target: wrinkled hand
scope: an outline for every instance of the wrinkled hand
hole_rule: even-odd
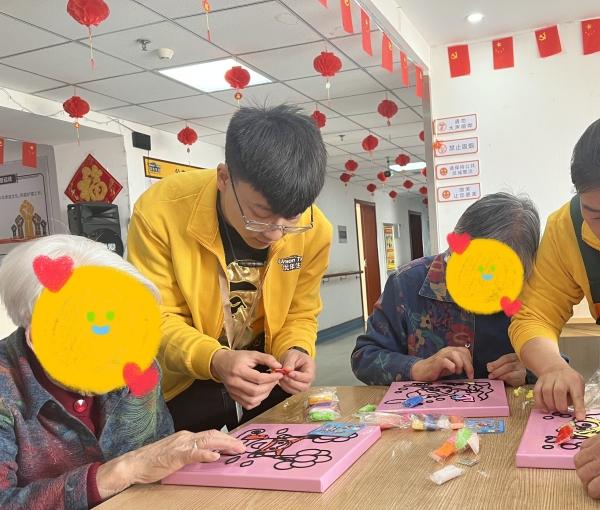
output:
[[[516,353],[511,353],[502,356],[493,362],[487,364],[487,371],[488,369],[490,379],[498,379],[503,381],[509,385],[515,387],[521,386],[525,384],[527,375],[525,366],[521,363]]]
[[[473,379],[474,373],[470,351],[464,347],[445,347],[430,357],[419,361],[414,364],[411,370],[411,379],[418,381],[436,381],[447,375],[465,373],[468,379]]]
[[[575,415],[576,419],[581,420],[585,418],[584,391],[584,378],[567,364],[563,362],[562,364],[551,367],[539,376],[534,389],[535,407],[543,410],[549,412],[559,411],[564,413],[568,412],[568,406],[573,405],[575,409]]]
[[[158,441],[122,455],[100,466],[97,471],[96,480],[100,496],[105,499],[124,490],[131,485],[138,483],[152,483],[162,479],[188,464],[198,462],[214,462],[220,458],[220,452],[227,454],[239,454],[245,451],[244,444],[239,440],[216,430],[197,433],[182,431]]]
[[[225,386],[230,396],[248,410],[255,408],[268,397],[272,390],[283,377],[281,373],[262,373],[254,368],[259,365],[263,365],[273,369],[279,369],[283,366],[271,355],[255,351],[237,351],[222,349],[214,354],[211,365],[211,371]]]
[[[307,354],[296,349],[290,349],[281,357],[281,362],[284,368],[288,372],[279,383],[282,389],[288,393],[293,394],[299,393],[307,390],[311,385],[314,380],[316,371],[316,365],[314,360]]]
[[[577,474],[581,480],[589,496],[596,499],[600,499],[600,436],[595,436],[583,442],[578,453],[574,459]]]

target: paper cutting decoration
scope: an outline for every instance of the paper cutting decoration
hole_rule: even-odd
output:
[[[473,381],[450,381],[428,382],[407,381],[393,383],[376,410],[379,411],[399,413],[422,413],[441,414],[468,417],[490,417],[509,416],[510,414],[503,380],[477,379]],[[413,408],[403,406],[405,401],[415,397],[423,397],[423,403]]]
[[[517,298],[521,291],[524,277],[524,270],[521,261],[516,253],[506,244],[493,239],[471,239],[468,234],[452,233],[448,235],[448,240],[452,253],[447,263],[446,280],[449,293],[458,306],[468,311],[479,314],[492,314],[503,310],[509,316],[514,315],[519,309],[521,305]]]
[[[245,444],[246,450],[245,454],[230,456],[222,455],[220,460],[214,463],[194,464],[188,465],[163,480],[162,484],[169,484],[266,489],[311,492],[323,492],[357,460],[381,436],[380,427],[368,426],[347,437],[338,437],[321,435],[309,436],[315,429],[315,424],[252,424],[233,434]]]
[[[546,413],[539,410],[532,410],[516,456],[516,467],[554,468],[561,469],[575,469],[574,458],[585,440],[600,433],[600,410],[588,410],[584,420],[575,420],[571,414],[557,412],[551,413]],[[561,444],[556,444],[556,439],[561,426],[573,420],[575,430],[571,439]]]
[[[121,190],[122,186],[90,153],[77,170],[67,187],[65,193],[73,203],[95,201],[100,201],[109,203],[113,202]]]
[[[151,390],[158,382],[158,371],[151,365],[158,351],[160,318],[158,306],[150,290],[136,279],[121,271],[106,267],[85,266],[73,269],[73,261],[67,257],[52,259],[48,257],[36,257],[33,270],[44,288],[34,307],[31,328],[32,343],[37,357],[51,378],[66,387],[83,394],[102,394],[127,385],[135,396],[140,396]]]

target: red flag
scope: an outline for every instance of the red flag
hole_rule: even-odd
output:
[[[341,11],[342,17],[343,26],[344,30],[348,33],[353,33],[352,13],[351,10],[350,0],[340,0]]]
[[[325,7],[327,7],[327,0],[319,0],[321,4]]]
[[[3,138],[0,138],[0,165],[4,164],[4,143],[5,143]]]
[[[514,67],[513,37],[507,37],[505,38],[499,39],[492,41],[493,53],[493,65],[495,70]]]
[[[361,9],[361,16],[362,38],[362,46],[365,52],[369,55],[373,55],[372,49],[371,36],[371,30],[370,19],[368,15],[365,11]]]
[[[470,74],[470,61],[468,45],[457,45],[448,47],[448,54],[451,78]]]
[[[37,144],[30,142],[22,142],[22,165],[33,168],[37,168]]]
[[[408,59],[405,53],[401,51],[400,54],[401,67],[402,77],[402,82],[405,87],[409,86],[408,60]]]
[[[424,97],[423,96],[423,74],[422,70],[419,66],[415,65],[416,83],[416,96],[420,98]]]
[[[382,67],[390,72],[393,72],[393,50],[392,43],[388,36],[383,32],[382,43]]]
[[[540,57],[545,58],[559,53],[562,51],[560,38],[557,25],[537,30],[536,29],[535,34]]]
[[[583,43],[583,54],[586,55],[600,51],[600,19],[590,19],[581,22]]]

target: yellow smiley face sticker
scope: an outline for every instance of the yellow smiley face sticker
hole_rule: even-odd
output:
[[[524,274],[523,266],[517,254],[506,244],[493,239],[469,239],[461,249],[453,252],[447,263],[446,278],[447,289],[457,305],[468,311],[479,314],[492,314],[504,310],[507,315],[514,315],[520,306],[517,298],[522,289]]]
[[[35,304],[31,326],[31,341],[37,358],[51,378],[66,387],[79,392],[94,394],[103,394],[129,384],[133,394],[142,395],[156,385],[158,374],[151,364],[158,351],[160,336],[159,330],[160,314],[157,303],[149,289],[136,279],[122,271],[107,267],[85,266],[68,270],[58,284],[53,280],[56,274],[50,265],[47,272],[36,273],[45,287]]]

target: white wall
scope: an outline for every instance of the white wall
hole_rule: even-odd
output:
[[[377,234],[382,291],[387,279],[383,230],[383,223],[401,224],[399,248],[397,252],[398,266],[410,262],[410,243],[408,227],[408,209],[422,213],[424,250],[429,255],[429,237],[427,208],[420,198],[405,200],[398,198],[395,203],[388,195],[385,189],[378,189],[373,196],[362,186],[350,184],[346,187],[337,179],[328,177],[322,192],[317,200],[317,204],[333,225],[334,233],[329,266],[327,273],[337,273],[355,271],[359,269],[355,212],[355,199],[371,202],[376,204]],[[362,316],[360,280],[353,277],[348,277],[344,279],[336,278],[322,284],[321,291],[324,307],[319,319],[319,331]],[[347,243],[338,243],[338,225],[347,226]]]
[[[514,37],[515,68],[493,71],[491,41],[470,44],[471,76],[450,79],[446,46],[431,48],[431,94],[433,118],[437,118],[477,112],[479,126],[477,133],[480,142],[481,184],[483,194],[501,191],[526,192],[537,205],[544,225],[548,215],[569,200],[572,195],[569,165],[573,146],[586,127],[600,116],[600,90],[598,86],[598,73],[600,69],[600,53],[582,56],[580,23],[566,23],[559,26],[563,50],[561,54],[543,59],[539,58],[534,33],[530,30]],[[448,245],[444,239],[471,201],[437,204],[438,238],[441,250]],[[437,181],[439,185],[467,182],[471,179],[456,179],[451,181]]]

